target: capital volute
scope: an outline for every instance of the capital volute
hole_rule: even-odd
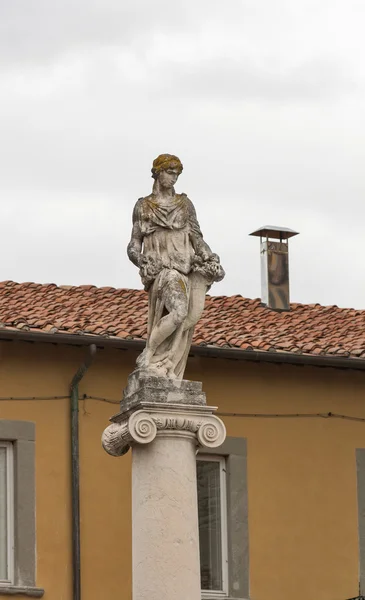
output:
[[[110,454],[114,456],[122,456],[135,444],[150,444],[157,436],[180,437],[189,437],[195,439],[197,445],[206,448],[217,448],[224,442],[226,435],[226,430],[223,422],[217,417],[211,414],[211,410],[207,407],[198,411],[191,411],[189,407],[185,410],[170,410],[166,407],[162,410],[138,410],[127,416],[122,421],[112,423],[103,431],[102,442],[103,448]]]

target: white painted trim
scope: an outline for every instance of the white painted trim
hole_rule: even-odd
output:
[[[227,594],[226,593],[222,591],[206,590],[201,590],[201,596],[202,600],[227,600],[228,598]]]
[[[6,448],[6,461],[7,477],[6,481],[7,503],[7,561],[8,565],[7,580],[0,580],[0,586],[5,585],[14,584],[14,460],[13,443],[0,441],[0,446]]]
[[[221,522],[221,535],[222,571],[222,590],[202,590],[202,599],[208,599],[213,600],[224,599],[228,597],[228,588],[229,584],[228,569],[228,539],[227,516],[227,496],[226,473],[226,457],[212,454],[207,455],[198,453],[197,460],[208,462],[218,462],[220,466],[220,494]]]
[[[220,598],[224,599],[225,600],[251,600],[248,598],[234,598],[230,596],[225,595],[221,595]],[[219,597],[216,596],[214,598],[211,594],[204,595],[206,594],[202,595],[202,600],[215,600]]]

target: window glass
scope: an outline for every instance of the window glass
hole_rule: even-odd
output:
[[[200,557],[201,567],[201,590],[209,590],[222,591],[224,588],[223,558],[222,519],[222,462],[219,458],[215,460],[210,460],[198,459],[197,464],[197,479],[198,501]]]

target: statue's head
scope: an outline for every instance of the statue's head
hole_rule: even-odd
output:
[[[159,185],[159,187],[165,188],[169,188],[173,187],[177,180],[183,169],[183,166],[179,158],[176,156],[168,154],[161,154],[153,161],[152,172],[152,176]]]

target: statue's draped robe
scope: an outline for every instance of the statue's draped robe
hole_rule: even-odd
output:
[[[186,318],[176,331],[159,346],[151,360],[151,367],[168,359],[173,365],[173,372],[177,378],[182,378],[191,344],[195,324],[199,319],[204,307],[205,296],[209,283],[202,275],[192,270],[195,256],[204,243],[193,205],[185,194],[173,196],[168,204],[160,205],[153,195],[140,199],[136,204],[134,218],[138,221],[143,241],[143,255],[156,267],[152,277],[151,271],[140,269],[142,281],[149,295],[148,335],[169,310],[169,306],[178,304],[183,294],[188,305],[188,310]]]

